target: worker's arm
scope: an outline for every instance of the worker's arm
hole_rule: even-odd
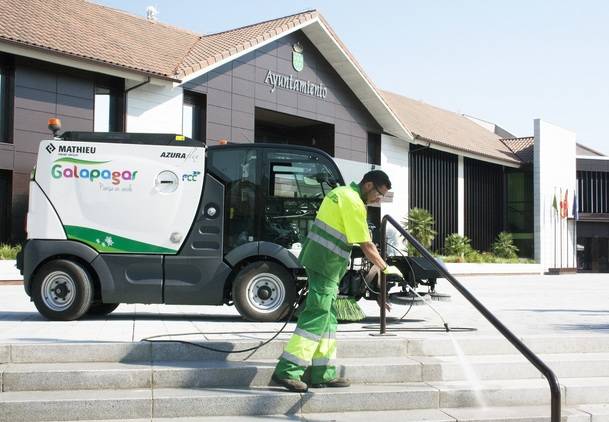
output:
[[[386,269],[387,265],[380,255],[375,244],[372,242],[366,242],[364,243],[360,243],[359,245],[362,251],[366,257],[371,263],[375,265],[381,270]]]
[[[387,268],[388,266],[382,258],[377,250],[376,245],[372,242],[366,242],[364,243],[360,243],[359,245],[362,251],[366,257],[374,266],[369,275],[374,277],[378,273],[379,269],[381,271]],[[390,303],[386,302],[385,307],[387,311],[391,311],[391,307]],[[377,299],[377,303],[381,306],[380,295]]]

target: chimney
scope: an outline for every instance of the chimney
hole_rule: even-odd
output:
[[[150,22],[157,22],[158,20],[157,16],[159,12],[158,11],[155,7],[151,5],[146,8],[146,19]]]

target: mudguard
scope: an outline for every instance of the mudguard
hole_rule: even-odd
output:
[[[24,287],[27,294],[30,295],[30,288],[31,278],[35,270],[39,267],[41,263],[54,256],[63,256],[67,255],[77,257],[88,263],[90,263],[98,257],[99,253],[86,244],[74,241],[64,240],[31,239],[26,242],[23,253],[23,271]]]
[[[241,245],[226,254],[224,258],[227,263],[233,267],[234,267],[240,262],[246,259],[259,256],[265,256],[273,258],[281,263],[288,269],[302,269],[302,268],[297,259],[289,250],[282,246],[271,242],[261,241],[259,242],[252,242]]]

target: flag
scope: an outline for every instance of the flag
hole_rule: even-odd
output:
[[[562,188],[559,189],[559,194],[558,198],[559,202],[558,216],[561,218],[562,218],[563,208],[563,203]]]
[[[568,188],[565,192],[563,204],[562,214],[562,218],[567,218],[568,216]]]
[[[552,202],[552,206],[556,212],[558,212],[557,201],[556,197],[556,193],[554,192],[553,200]]]

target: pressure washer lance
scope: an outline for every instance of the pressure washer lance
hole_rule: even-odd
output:
[[[413,289],[410,285],[407,284],[404,286],[419,298],[421,299],[423,303],[432,309],[439,317],[442,321],[445,328],[446,332],[450,332],[450,330],[448,324],[444,319],[440,313],[426,300]]]

